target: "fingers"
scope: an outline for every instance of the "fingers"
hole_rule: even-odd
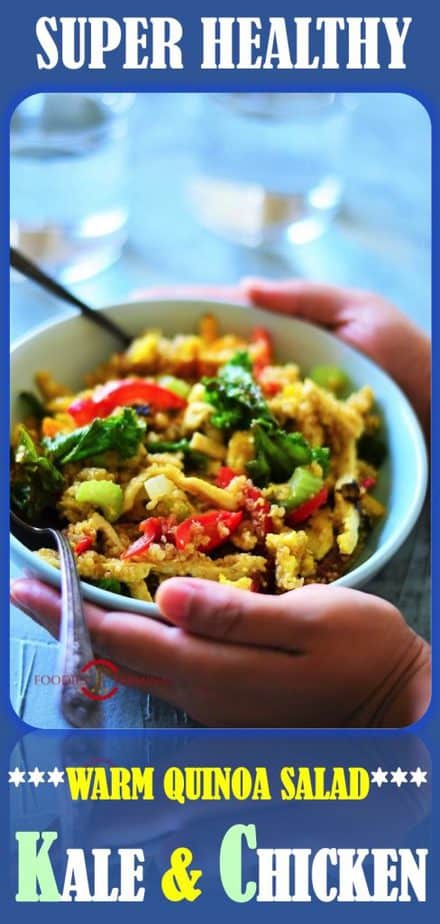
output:
[[[190,634],[175,626],[166,626],[152,619],[126,612],[107,612],[99,607],[86,603],[84,609],[94,651],[138,674],[158,676],[170,680],[177,690],[196,682],[201,686],[212,684],[214,678],[227,679],[230,672],[235,673],[243,652],[234,646],[217,644]],[[30,578],[14,582],[11,593],[12,601],[44,626],[54,637],[58,637],[58,631],[60,604],[58,591]]]
[[[10,590],[10,596],[11,602],[22,610],[36,622],[48,631],[53,638],[58,638],[59,632],[60,606],[60,595],[56,589],[33,578],[21,578],[12,582]],[[86,610],[99,610],[91,604],[86,604]]]
[[[331,286],[312,283],[302,279],[294,279],[281,282],[273,282],[269,280],[249,279],[243,279],[242,284],[243,292],[254,305],[285,314],[296,316],[333,329],[339,326],[344,320],[344,308],[351,298],[351,293],[347,290]]]
[[[100,654],[137,673],[165,677],[173,673],[178,659],[177,644],[175,640],[176,629],[163,626],[153,620],[123,612],[108,612],[97,606],[86,603],[84,608],[93,648]],[[55,589],[32,579],[21,579],[13,583],[11,591],[11,600],[47,629],[53,637],[58,638],[60,611],[60,595]]]
[[[60,606],[60,595],[55,589],[33,579],[23,579],[13,582],[11,589],[11,601],[25,612],[46,629],[53,637],[58,638],[59,630]],[[157,695],[174,706],[181,707],[180,697],[179,693],[169,679],[152,673],[148,674],[137,672],[128,668],[117,657],[111,660],[117,672],[112,677],[116,684],[138,689],[143,692]],[[87,620],[99,618],[99,608],[87,603],[85,607]],[[99,655],[106,655],[105,651],[101,650],[94,644],[95,653]]]
[[[172,578],[162,584],[157,593],[156,601],[165,617],[171,622],[188,632],[225,642],[297,652],[304,651],[310,644],[312,633],[316,628],[316,618],[325,606],[327,588],[309,586],[277,597],[257,594],[204,580],[187,578]]]
[[[342,288],[313,283],[300,279],[294,279],[281,282],[273,282],[269,280],[248,278],[242,280],[238,286],[198,286],[188,285],[184,286],[156,287],[136,291],[132,296],[138,298],[202,298],[243,303],[250,302],[266,309],[306,319],[331,329],[337,328],[343,321],[344,308],[356,294]]]

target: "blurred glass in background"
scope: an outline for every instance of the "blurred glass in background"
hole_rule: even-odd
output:
[[[280,279],[294,275],[344,286],[375,289],[397,303],[417,322],[430,329],[430,211],[431,141],[429,116],[418,101],[401,93],[329,94],[202,94],[145,92],[97,96],[82,94],[38,96],[25,100],[14,115],[12,129],[11,197],[13,239],[69,284],[79,284],[78,293],[92,304],[103,305],[126,299],[150,286],[178,284],[235,284],[240,277],[260,275]],[[18,337],[29,323],[29,305],[33,324],[46,318],[48,299],[35,287],[20,284],[15,287],[13,317]]]
[[[10,187],[11,243],[67,283],[84,279],[108,266],[118,258],[125,240],[128,211],[128,166],[127,162],[129,113],[135,94],[35,94],[25,100],[16,108],[11,121],[11,172]]]
[[[240,94],[210,94],[199,97],[198,116],[198,173],[191,182],[190,193],[195,212],[202,224],[233,242],[252,247],[271,244],[286,236],[294,244],[306,243],[320,236],[340,206],[342,191],[341,162],[350,112],[347,100],[342,94],[320,93],[244,93]]]

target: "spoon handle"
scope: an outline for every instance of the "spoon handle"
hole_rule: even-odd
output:
[[[91,308],[53,278],[49,276],[38,266],[21,252],[10,246],[10,263],[13,268],[59,298],[69,303],[80,310],[83,315],[96,325],[101,327],[118,339],[123,347],[127,347],[131,339],[121,328],[102,313]]]
[[[61,710],[69,724],[78,728],[96,728],[102,725],[101,706],[99,700],[95,698],[98,688],[98,672],[94,663],[94,656],[85,619],[79,578],[70,544],[66,537],[59,530],[50,530],[56,542],[60,560],[62,599],[61,608],[60,651],[61,664],[60,671],[64,681],[61,685]]]

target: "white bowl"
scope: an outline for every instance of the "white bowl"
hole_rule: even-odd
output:
[[[333,364],[342,367],[357,386],[368,384],[373,388],[385,424],[388,447],[388,458],[381,471],[375,495],[387,504],[387,513],[382,523],[373,530],[355,567],[334,583],[348,587],[360,587],[373,577],[392,558],[409,534],[420,513],[427,487],[427,458],[424,440],[417,418],[401,390],[377,365],[327,332],[307,323],[253,308],[219,302],[178,299],[172,300],[155,300],[117,305],[104,311],[133,336],[148,328],[159,328],[167,335],[194,331],[201,314],[211,311],[219,318],[223,330],[247,335],[255,324],[266,326],[273,335],[276,358],[298,362],[303,372],[318,364]],[[34,372],[45,368],[61,381],[78,390],[82,385],[83,376],[115,350],[115,340],[79,315],[42,325],[13,345],[11,357],[12,422],[19,418],[16,396],[23,390],[34,390]],[[160,615],[156,605],[117,595],[82,582],[84,597],[108,609],[122,609],[154,616]],[[60,573],[11,535],[11,550],[26,569],[52,585],[60,586]]]

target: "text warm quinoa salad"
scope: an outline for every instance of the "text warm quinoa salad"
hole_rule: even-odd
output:
[[[332,366],[317,366],[303,379],[296,363],[276,364],[267,330],[257,328],[248,341],[231,333],[220,335],[216,319],[211,315],[201,318],[199,334],[168,337],[151,330],[134,340],[127,352],[116,354],[87,378],[87,389],[75,395],[54,381],[47,371],[36,374],[42,401],[29,394],[21,396],[27,408],[23,423],[14,428],[12,454],[12,504],[22,518],[32,523],[62,522],[72,546],[81,578],[100,587],[149,602],[161,582],[174,575],[205,578],[264,593],[281,593],[313,582],[330,583],[349,569],[384,508],[371,494],[384,453],[372,390],[367,385],[354,392],[344,372]],[[58,567],[57,554],[49,548],[38,552],[49,563]]]

